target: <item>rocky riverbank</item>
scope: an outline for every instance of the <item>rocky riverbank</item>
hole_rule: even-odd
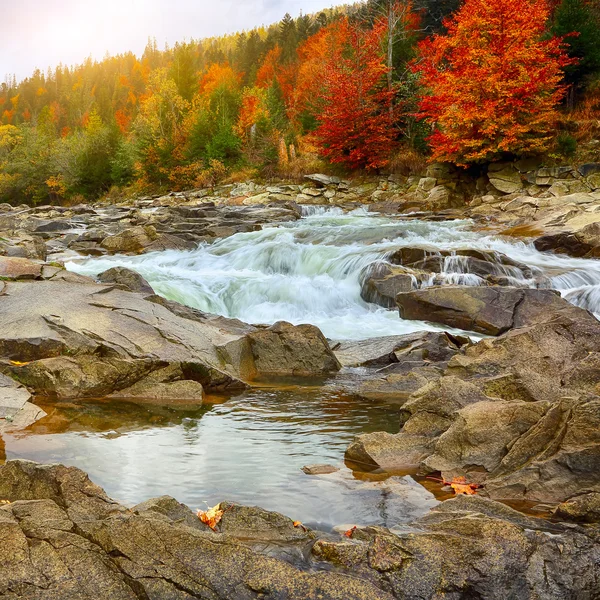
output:
[[[277,513],[224,503],[222,521],[211,531],[190,509],[167,496],[128,509],[111,500],[78,469],[12,461],[0,468],[0,496],[6,501],[0,509],[0,529],[3,541],[0,551],[0,593],[4,598],[121,599],[159,598],[268,599],[414,599],[447,597],[512,598],[594,598],[600,573],[600,546],[596,529],[564,525],[527,517],[498,503],[473,496],[447,501],[403,532],[374,527],[350,531],[351,537],[308,530]]]
[[[402,317],[486,336],[478,343],[459,333],[428,332],[353,342],[329,340],[314,325],[249,324],[203,312],[163,298],[138,274],[117,266],[93,279],[64,270],[65,259],[184,249],[301,218],[301,204],[353,207],[367,203],[372,210],[427,221],[473,217],[476,227],[536,241],[537,247],[578,256],[596,256],[595,229],[600,221],[600,165],[549,171],[523,164],[498,165],[476,183],[434,165],[425,178],[355,183],[314,175],[305,183],[264,187],[248,184],[145,199],[117,206],[37,207],[0,207],[0,433],[25,428],[44,416],[35,399],[73,400],[99,397],[150,402],[174,408],[201,404],[205,394],[226,394],[289,377],[314,383],[349,368],[360,371],[350,392],[366,401],[391,402],[400,409],[400,433],[369,433],[357,438],[345,453],[348,466],[392,474],[418,471],[448,481],[464,480],[479,487],[477,496],[446,501],[406,529],[359,528],[349,536],[306,531],[281,515],[228,504],[216,533],[203,525],[189,509],[166,497],[130,509],[116,504],[76,469],[13,461],[0,468],[0,499],[11,502],[0,509],[3,555],[0,565],[0,595],[7,598],[442,598],[595,598],[600,592],[600,320],[552,291],[546,274],[499,252],[468,249],[444,253],[425,246],[403,246],[365,268],[362,277],[362,298],[387,308],[396,307]],[[540,504],[557,522],[526,517],[497,501]],[[460,263],[460,287],[443,277],[448,263]]]

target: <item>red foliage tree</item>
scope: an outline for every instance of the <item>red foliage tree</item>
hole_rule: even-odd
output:
[[[318,119],[320,125],[314,135],[322,149],[321,153],[333,163],[340,163],[352,168],[378,169],[386,165],[395,146],[396,130],[394,126],[394,113],[390,109],[393,93],[388,90],[386,83],[387,68],[383,48],[386,24],[379,21],[371,30],[364,30],[343,18],[335,25],[339,28],[336,38],[346,42],[339,45],[331,55],[323,75],[324,88],[321,109]]]
[[[546,151],[551,142],[553,126],[557,117],[556,107],[565,94],[565,88],[562,84],[562,68],[569,63],[561,39],[545,37],[550,8],[546,0],[466,0],[461,9],[446,24],[448,35],[436,35],[420,43],[420,60],[416,66],[426,91],[420,102],[420,115],[433,125],[434,131],[430,138],[434,160],[466,164],[497,159],[507,155],[527,155]]]

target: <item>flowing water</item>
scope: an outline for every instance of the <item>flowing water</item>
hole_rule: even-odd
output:
[[[49,415],[24,433],[5,437],[7,458],[21,457],[46,462],[62,462],[83,468],[115,498],[130,504],[167,493],[197,509],[228,499],[280,511],[304,522],[326,528],[345,523],[398,525],[429,509],[436,502],[433,496],[413,479],[352,472],[343,462],[344,451],[355,435],[372,431],[398,432],[399,424],[398,408],[360,401],[339,390],[350,389],[356,373],[347,372],[323,386],[254,389],[230,400],[210,403],[186,413],[128,403],[101,401],[44,406]],[[436,328],[431,324],[403,321],[396,312],[367,303],[360,298],[362,270],[401,247],[425,247],[432,251],[455,251],[467,248],[497,252],[530,267],[529,280],[514,266],[498,264],[498,273],[521,285],[554,287],[573,303],[600,313],[600,262],[542,254],[526,242],[476,229],[471,221],[431,222],[384,217],[361,210],[345,213],[338,209],[307,209],[303,220],[250,233],[243,233],[188,252],[171,251],[135,257],[119,256],[71,262],[69,269],[91,276],[118,265],[139,271],[161,295],[202,310],[255,323],[273,323],[279,320],[318,325],[330,339],[362,339]],[[435,283],[480,285],[486,282],[468,270],[469,262],[462,256],[447,256]],[[337,474],[316,477],[303,474],[302,465],[327,462],[342,468]],[[434,277],[419,285],[433,285]]]
[[[316,325],[331,339],[359,339],[408,333],[425,329],[436,329],[434,325],[400,320],[397,313],[365,302],[360,298],[361,276],[364,268],[401,247],[424,247],[432,251],[482,250],[500,253],[531,268],[535,277],[525,280],[517,268],[498,264],[498,272],[519,285],[553,287],[575,304],[600,313],[600,261],[577,259],[540,253],[532,245],[516,239],[477,231],[471,221],[428,222],[380,216],[361,209],[348,213],[336,208],[310,207],[302,220],[254,232],[241,233],[190,252],[171,251],[131,257],[117,256],[70,262],[68,268],[79,273],[93,276],[115,266],[127,267],[142,274],[160,295],[201,310],[253,323],[270,324],[283,320],[296,324],[309,323]],[[480,285],[485,282],[478,275],[466,272],[467,262],[463,256],[449,256],[444,259],[443,273],[435,279],[447,284]]]

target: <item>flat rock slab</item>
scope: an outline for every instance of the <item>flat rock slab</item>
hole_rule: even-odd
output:
[[[27,389],[11,379],[1,374],[0,375],[0,434],[4,431],[22,429],[27,427],[46,415],[44,411],[30,402],[32,396]]]
[[[20,280],[37,279],[41,277],[43,264],[34,262],[24,258],[0,257],[0,276],[7,279]]]

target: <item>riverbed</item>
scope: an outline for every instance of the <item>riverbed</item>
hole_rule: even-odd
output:
[[[399,526],[426,512],[437,501],[420,480],[403,473],[390,474],[356,472],[343,463],[344,450],[356,435],[376,431],[397,432],[401,423],[396,406],[366,402],[352,395],[353,379],[360,378],[360,371],[346,371],[337,378],[317,385],[290,385],[254,389],[233,398],[209,398],[203,405],[183,411],[139,404],[103,400],[56,404],[40,401],[49,416],[22,433],[5,437],[7,457],[69,464],[82,468],[114,498],[131,505],[156,495],[170,494],[194,508],[204,509],[225,499],[277,511],[324,530],[340,524]],[[341,209],[311,208],[301,220],[227,238],[189,252],[170,251],[139,256],[117,256],[69,262],[68,269],[91,276],[118,265],[140,272],[160,295],[204,311],[252,323],[269,324],[282,320],[318,325],[330,340],[359,340],[442,328],[425,322],[403,321],[396,312],[368,303],[361,298],[361,278],[366,268],[401,247],[425,247],[432,251],[482,250],[500,253],[531,268],[531,279],[517,279],[517,272],[506,266],[504,274],[518,285],[552,287],[572,302],[596,313],[600,312],[600,264],[596,261],[542,254],[526,241],[479,229],[469,220],[435,222],[381,216],[359,209],[345,214]],[[467,272],[461,256],[448,256],[435,283],[484,285],[480,276]],[[311,476],[302,472],[303,465],[325,462],[341,469],[331,475]]]

